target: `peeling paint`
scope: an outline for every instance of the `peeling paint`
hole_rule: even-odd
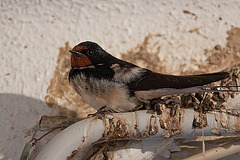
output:
[[[52,128],[58,126],[66,127],[69,126],[79,120],[77,120],[77,119],[65,116],[48,116],[44,115],[46,116],[42,116],[39,122],[39,126],[41,129],[46,128]]]
[[[212,133],[220,136],[221,135],[230,131],[234,130],[235,133],[236,131],[236,134],[240,133],[239,123],[240,117],[237,115],[228,114],[228,112],[222,111],[220,112],[215,112],[213,113],[214,117],[214,125],[212,127]],[[238,109],[239,110],[235,112],[239,112],[240,110]]]
[[[164,129],[164,133],[163,133],[162,137],[167,138],[168,138],[172,136],[177,135],[183,132],[183,124],[182,124],[184,119],[183,114],[184,116],[184,110],[182,110],[179,108],[178,108],[174,117],[170,116],[171,110],[172,109],[166,109],[161,113],[163,114],[159,115],[159,120],[161,128]]]
[[[152,135],[150,136],[157,134],[158,130],[157,122],[157,118],[156,117],[152,115],[150,119],[149,133],[149,135]]]
[[[75,151],[72,151],[70,155],[66,158],[66,160],[70,160],[75,157],[75,156],[78,152],[78,150],[73,150]]]
[[[193,127],[197,129],[201,129],[207,126],[208,126],[207,118],[205,114],[200,115],[198,112],[195,112],[194,115],[193,123]]]
[[[240,117],[238,116],[236,121],[235,128],[236,132],[239,133],[240,133]]]
[[[225,113],[221,113],[220,116],[220,121],[221,119],[220,123],[222,128],[224,128],[228,129],[229,128],[228,123],[229,125],[229,120],[228,122],[229,118],[229,114]]]
[[[105,125],[105,131],[103,135],[102,136],[103,139],[110,139],[125,138],[129,138],[134,137],[134,133],[131,132],[129,124],[127,124],[125,120],[120,120],[122,119],[117,120],[113,118],[104,117],[103,121]]]
[[[184,119],[183,114],[184,116],[184,110],[179,108],[175,110],[175,116],[170,116],[171,109],[167,108],[168,109],[163,110],[161,115],[158,115],[154,112],[150,113],[148,122],[149,122],[145,129],[140,132],[137,125],[135,124],[127,124],[125,120],[120,120],[115,118],[111,119],[110,119],[106,117],[102,119],[104,123],[105,129],[104,133],[101,138],[100,142],[109,139],[120,139],[118,138],[127,139],[131,139],[140,138],[138,139],[144,138],[155,135],[159,132],[159,130],[158,126],[160,123],[160,127],[164,130],[162,137],[167,138],[179,134],[183,132],[183,124]],[[157,119],[158,119],[159,123],[158,125]]]

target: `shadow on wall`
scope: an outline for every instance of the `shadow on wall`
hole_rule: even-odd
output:
[[[6,121],[7,125],[11,125],[17,122],[18,123],[25,124],[17,120],[25,120],[32,121],[35,119],[39,119],[42,115],[46,113],[47,110],[49,110],[45,102],[44,102],[40,100],[22,95],[16,94],[0,94],[0,106],[1,104],[0,110],[2,114],[1,115],[0,119],[5,121],[1,121],[1,127]],[[34,119],[29,119],[32,118]]]
[[[54,116],[54,115],[58,116],[62,115],[70,117],[75,118],[70,116],[73,115],[72,111],[55,104],[51,104],[55,106],[54,108],[49,108],[45,102],[34,98],[22,95],[16,94],[0,94],[0,114],[1,112],[0,121],[0,157],[11,159],[19,159],[25,144],[31,140],[32,136],[38,127],[38,123],[42,116],[47,115]],[[38,153],[42,148],[54,135],[54,133],[48,136],[47,136],[42,140],[38,144],[35,148],[35,153]],[[40,135],[35,135],[38,137],[43,134],[39,132]],[[65,114],[70,112],[71,114]],[[55,132],[58,133],[58,131]]]
[[[1,133],[0,140],[0,153],[6,158],[12,159],[16,159],[16,157],[20,157],[21,152],[26,142],[30,140],[33,133],[42,115],[46,114],[49,109],[45,102],[29,97],[23,95],[13,94],[0,94],[0,110],[1,114],[0,119],[0,129]]]
[[[9,126],[12,130],[21,128],[26,130],[32,127],[28,127],[30,126],[34,126],[30,124],[34,124],[37,126],[38,121],[40,120],[41,116],[45,115],[54,116],[70,116],[74,114],[75,113],[69,114],[71,115],[65,114],[70,112],[70,113],[75,111],[68,110],[68,109],[56,104],[47,104],[43,101],[30,97],[24,95],[14,94],[0,94],[0,111],[2,116],[0,116],[0,128]],[[48,105],[54,105],[54,108],[50,108]],[[26,133],[25,137],[29,135]],[[73,118],[75,117],[77,116],[73,116]],[[18,127],[13,127],[16,126]]]

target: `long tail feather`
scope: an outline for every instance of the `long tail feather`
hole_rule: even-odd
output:
[[[210,92],[240,92],[240,86],[224,86],[222,85],[218,86],[214,86],[210,85],[212,86],[200,86],[203,91]]]

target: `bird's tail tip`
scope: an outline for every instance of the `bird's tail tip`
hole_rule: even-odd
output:
[[[210,92],[229,92],[240,93],[240,86],[230,86],[224,85],[226,86],[222,85],[216,86],[211,85],[209,86],[201,86],[201,90],[203,91]]]

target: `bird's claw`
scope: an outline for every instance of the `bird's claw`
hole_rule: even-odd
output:
[[[106,113],[113,113],[113,111],[105,108],[107,107],[105,106],[101,107],[100,109],[98,109],[96,113],[92,114],[88,114],[88,116],[86,117],[90,118],[96,116],[98,116],[98,118],[102,119],[102,117],[104,117]]]

